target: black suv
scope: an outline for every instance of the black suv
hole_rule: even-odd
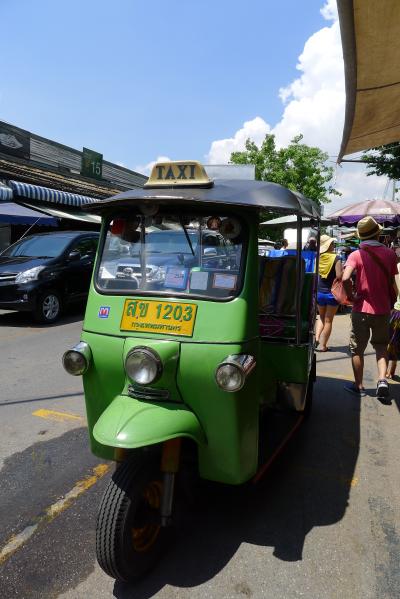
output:
[[[24,311],[31,311],[38,322],[52,323],[57,320],[63,308],[70,303],[83,300],[87,297],[99,236],[97,232],[63,231],[33,235],[19,240],[0,254],[0,309]]]

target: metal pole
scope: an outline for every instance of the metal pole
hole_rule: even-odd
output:
[[[301,304],[302,282],[302,257],[301,253],[302,249],[302,219],[299,214],[297,217],[297,241],[296,264],[296,293],[295,297],[296,315],[296,345],[299,345],[301,340],[301,331],[302,327],[301,316]]]

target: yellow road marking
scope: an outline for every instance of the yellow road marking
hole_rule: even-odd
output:
[[[318,377],[327,378],[332,378],[347,381],[354,381],[354,377],[350,376],[334,374],[335,373],[322,372],[318,371],[318,367],[317,369],[317,379]]]
[[[70,506],[72,502],[91,487],[108,472],[111,466],[107,464],[100,464],[92,469],[94,473],[77,482],[73,488],[62,498],[47,508],[43,516],[38,519],[35,523],[26,527],[22,532],[12,536],[7,542],[0,552],[0,564],[7,560],[13,553],[27,541],[42,524],[50,522],[63,511]]]
[[[69,413],[52,410],[44,409],[40,409],[33,412],[32,415],[42,418],[59,422],[63,422],[69,420],[77,420],[81,421],[85,419],[81,416]]]

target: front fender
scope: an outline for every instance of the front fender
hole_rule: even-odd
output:
[[[180,404],[167,403],[155,404],[120,395],[116,397],[100,416],[93,429],[93,436],[101,444],[113,447],[126,448],[136,448],[162,442],[177,437],[188,437],[192,439],[198,444],[205,444],[206,440],[203,430],[195,414]]]

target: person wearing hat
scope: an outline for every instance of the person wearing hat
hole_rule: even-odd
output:
[[[342,275],[342,267],[340,259],[338,255],[334,253],[334,238],[327,235],[321,235],[320,242],[319,272],[317,296],[317,304],[319,316],[316,326],[316,343],[318,351],[325,352],[330,350],[327,345],[332,329],[333,319],[338,309],[338,304],[331,291],[332,284],[336,278],[341,279]]]
[[[353,304],[351,317],[350,348],[354,378],[354,383],[344,385],[346,390],[358,396],[365,396],[365,390],[363,385],[364,353],[369,340],[375,349],[378,373],[376,396],[384,403],[390,403],[389,394],[389,387],[386,377],[388,362],[387,346],[390,338],[389,329],[390,314],[393,303],[393,296],[397,296],[397,288],[395,278],[397,271],[397,258],[394,251],[378,241],[382,228],[373,217],[367,216],[359,221],[357,225],[357,234],[360,240],[359,249],[350,254],[347,260],[342,280],[348,297]],[[354,296],[350,279],[354,271],[356,275],[356,292]]]

